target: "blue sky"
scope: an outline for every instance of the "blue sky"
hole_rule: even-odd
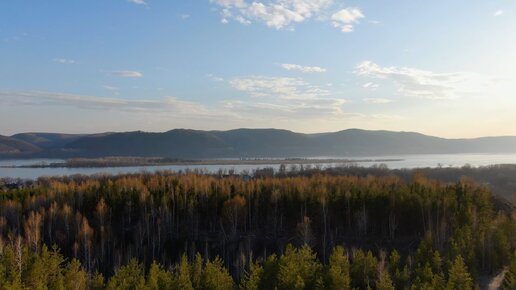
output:
[[[516,2],[512,0],[475,1],[408,1],[266,0],[95,0],[81,1],[47,0],[0,1],[0,134],[35,131],[78,133],[143,130],[148,131],[166,131],[174,128],[217,129],[276,127],[302,132],[323,132],[355,128],[412,131],[447,137],[469,137],[489,135],[516,135],[516,18]]]

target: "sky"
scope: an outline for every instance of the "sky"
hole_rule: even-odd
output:
[[[160,132],[178,128],[209,130],[224,130],[238,128],[281,128],[305,133],[339,131],[350,128],[377,130],[410,131],[450,138],[465,138],[483,136],[516,135],[516,0],[394,1],[282,0],[0,0],[0,134],[7,135],[23,132],[89,133],[138,130]]]

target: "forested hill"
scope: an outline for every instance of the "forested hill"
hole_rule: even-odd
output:
[[[42,149],[55,148],[59,148],[86,135],[82,134],[71,134],[49,133],[21,133],[12,136],[12,138],[30,143]]]
[[[36,152],[40,150],[39,147],[36,146],[30,143],[17,139],[0,135],[0,154],[8,154],[29,153]]]
[[[29,151],[39,157],[93,157],[116,156],[144,156],[181,158],[264,157],[302,157],[325,156],[352,156],[410,154],[492,153],[516,152],[516,137],[490,137],[471,139],[449,139],[434,137],[412,132],[372,131],[353,129],[330,133],[306,134],[276,129],[239,129],[227,131],[208,131],[177,129],[162,133],[131,132],[88,135],[40,134],[35,133],[14,135],[8,139],[32,144],[33,148]]]

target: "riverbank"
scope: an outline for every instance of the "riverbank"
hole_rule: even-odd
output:
[[[25,165],[8,165],[0,166],[0,168],[91,168],[114,167],[149,166],[160,166],[175,165],[180,166],[197,165],[219,165],[223,166],[230,165],[303,165],[334,164],[344,164],[367,163],[375,162],[376,163],[403,161],[403,159],[349,159],[327,158],[320,159],[302,158],[287,158],[283,159],[267,158],[225,159],[210,159],[198,160],[194,159],[190,160],[179,159],[161,158],[122,157],[108,157],[106,158],[83,158],[69,159],[62,162],[56,162],[48,163],[44,162],[40,163]]]

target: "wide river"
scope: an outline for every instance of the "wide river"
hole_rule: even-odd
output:
[[[233,170],[238,173],[245,171],[251,172],[255,169],[269,167],[273,167],[276,171],[280,165],[276,164],[269,165],[175,165],[153,166],[112,167],[92,168],[10,168],[0,167],[0,178],[8,177],[12,178],[31,179],[36,179],[43,176],[62,176],[79,174],[84,175],[89,175],[106,173],[115,175],[125,173],[152,172],[167,170],[175,171],[186,170],[202,169],[208,172],[215,172],[220,169],[227,170]],[[378,165],[381,163],[387,165],[390,169],[436,167],[440,166],[445,167],[460,167],[465,165],[478,166],[482,166],[498,164],[516,164],[516,154],[435,154],[433,155],[409,155],[387,156],[353,157],[347,157],[342,159],[355,160],[399,160],[397,161],[384,161],[380,162],[376,161],[358,162],[357,165],[367,167]],[[0,160],[0,166],[15,166],[57,162],[61,162],[64,160],[54,159],[31,159],[27,160]],[[341,165],[343,163],[332,163],[330,164],[319,164],[322,168],[329,167],[333,167]],[[318,157],[322,159],[338,159],[334,157]]]

